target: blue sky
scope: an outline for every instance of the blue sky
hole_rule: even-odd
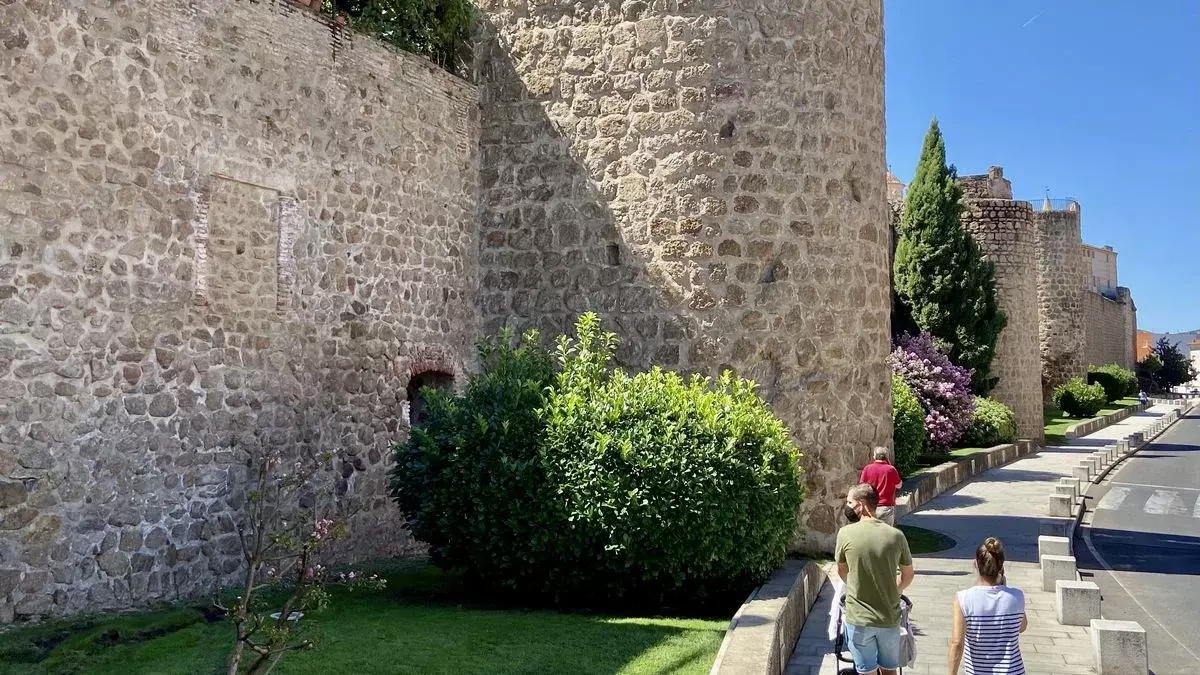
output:
[[[885,0],[888,164],[904,183],[911,179],[928,123],[936,115],[946,138],[948,158],[962,175],[984,173],[989,165],[1002,165],[1017,198],[1041,199],[1048,187],[1051,198],[1073,197],[1081,203],[1083,240],[1098,246],[1111,245],[1118,251],[1118,283],[1132,289],[1140,328],[1161,332],[1200,329],[1200,4],[1195,0],[1154,0],[1138,3],[1121,0],[1002,0]]]

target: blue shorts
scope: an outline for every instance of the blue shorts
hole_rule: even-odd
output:
[[[856,626],[845,623],[846,641],[858,673],[873,673],[879,668],[894,670],[899,669],[901,632],[899,626],[886,628]]]

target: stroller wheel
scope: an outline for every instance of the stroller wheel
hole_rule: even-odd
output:
[[[838,675],[857,675],[856,670],[852,667],[847,668],[843,668],[838,670]]]

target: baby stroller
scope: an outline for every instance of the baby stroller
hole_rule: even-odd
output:
[[[844,621],[844,609],[845,597],[840,587],[835,601],[834,612],[835,616],[833,622],[835,634],[833,652],[835,659],[840,663],[847,663],[851,666],[847,668],[839,668],[838,675],[857,675],[849,652]],[[915,643],[909,618],[909,614],[913,606],[911,601],[907,596],[901,595],[900,603],[901,615],[900,625],[901,635],[901,652],[899,673],[903,675],[903,667],[912,665],[915,658]]]

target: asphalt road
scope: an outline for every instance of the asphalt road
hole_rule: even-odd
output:
[[[1147,448],[1123,463],[1106,478],[1105,484],[1092,488],[1088,518],[1078,531],[1075,546],[1080,573],[1086,579],[1090,571],[1103,594],[1102,612],[1106,619],[1137,621],[1147,630],[1151,671],[1156,675],[1195,674],[1200,663],[1200,409],[1179,421]]]

